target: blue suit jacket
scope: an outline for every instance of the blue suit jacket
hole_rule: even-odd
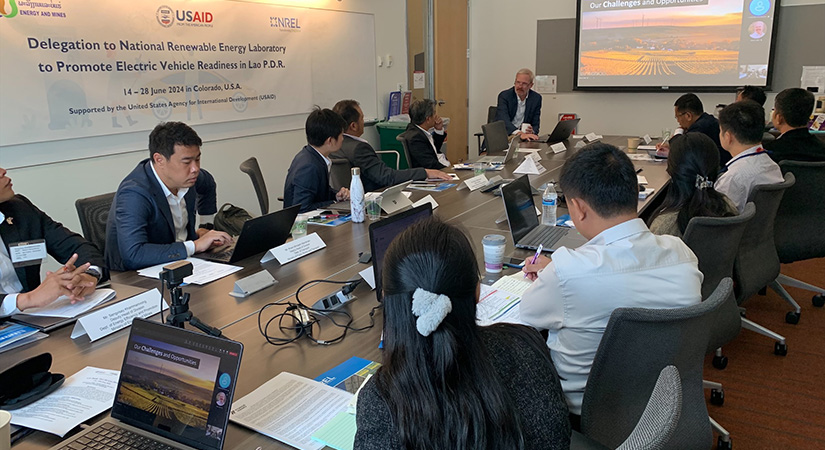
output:
[[[503,91],[498,95],[495,121],[504,121],[508,134],[512,134],[517,128],[512,122],[513,118],[515,117],[518,105],[518,99],[514,87]],[[523,123],[529,123],[533,128],[534,134],[539,134],[542,99],[541,95],[530,89],[526,101],[526,105]]]
[[[300,150],[293,160],[288,170],[284,190],[284,209],[300,203],[301,207],[300,212],[304,212],[322,208],[335,202],[336,194],[330,186],[329,181],[329,173],[325,162],[321,155],[313,148],[309,144]]]
[[[187,252],[183,242],[176,242],[173,218],[167,200],[159,183],[152,170],[151,161],[147,159],[140,162],[137,166],[120,184],[108,216],[105,255],[106,263],[110,269],[120,271],[135,270],[154,265],[187,258]],[[195,211],[197,200],[197,189],[193,186],[184,196],[188,218],[187,233],[187,240],[197,240]]]

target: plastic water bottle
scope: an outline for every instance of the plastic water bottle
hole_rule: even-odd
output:
[[[361,223],[365,221],[365,191],[360,176],[360,167],[353,167],[351,170],[352,177],[350,187],[350,198],[351,218],[352,222]]]
[[[555,189],[553,182],[548,182],[542,196],[542,224],[554,226],[556,222],[557,207],[558,195]]]

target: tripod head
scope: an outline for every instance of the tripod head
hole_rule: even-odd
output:
[[[179,261],[174,263],[164,266],[159,276],[160,280],[169,289],[170,295],[170,313],[166,321],[169,324],[180,328],[184,328],[184,324],[188,322],[205,333],[215,336],[221,336],[221,331],[202,322],[196,317],[192,313],[189,309],[188,303],[190,298],[188,293],[183,293],[181,287],[186,277],[193,274],[193,266],[191,262],[187,261]]]

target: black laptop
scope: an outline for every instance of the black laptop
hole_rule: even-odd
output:
[[[550,135],[540,135],[536,142],[549,143],[555,143],[563,141],[569,138],[577,126],[581,118],[575,118],[577,119],[559,121]]]
[[[253,255],[267,251],[284,243],[289,236],[296,217],[300,209],[300,205],[295,205],[285,209],[247,220],[244,224],[240,234],[232,244],[215,248],[195,255],[197,257],[208,260],[225,263],[233,263]]]
[[[588,241],[573,228],[546,225],[540,224],[533,198],[528,176],[525,175],[501,187],[501,191],[507,217],[514,243],[517,248],[536,250],[541,243],[545,252],[552,252],[561,247],[576,248]]]
[[[224,445],[230,409],[237,382],[243,347],[240,343],[147,320],[135,319],[132,324],[110,417],[91,426],[72,438],[57,445],[51,450],[64,449],[78,450],[91,449],[182,449],[221,450]]]
[[[382,301],[382,266],[385,253],[394,238],[407,228],[414,223],[432,216],[432,210],[430,202],[402,212],[376,222],[371,223],[369,227],[370,249],[372,258],[375,281],[375,289],[377,301]]]

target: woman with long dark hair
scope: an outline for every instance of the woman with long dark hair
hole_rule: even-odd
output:
[[[357,404],[356,449],[552,449],[569,447],[570,427],[567,408],[549,351],[538,332],[525,326],[506,324],[479,327],[476,323],[476,305],[479,295],[479,275],[476,257],[468,238],[456,228],[436,219],[429,219],[413,225],[396,238],[385,255],[383,271],[384,307],[384,364],[361,390]]]
[[[671,176],[671,183],[662,207],[649,221],[650,231],[656,234],[666,234],[682,237],[690,219],[697,216],[710,217],[724,217],[737,215],[737,209],[727,197],[714,189],[714,184],[719,174],[719,152],[714,142],[706,135],[696,132],[692,132],[671,141],[666,171]]]

